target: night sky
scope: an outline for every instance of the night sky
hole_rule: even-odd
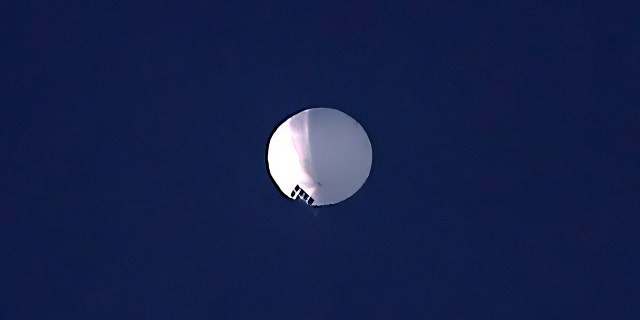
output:
[[[510,4],[481,2],[271,1],[248,3],[129,1],[93,2],[17,1],[0,5],[3,29],[0,57],[0,319],[640,319],[640,29],[638,1],[515,1]],[[312,104],[337,108],[355,118],[369,134],[374,152],[370,178],[354,196],[313,216],[313,210],[280,194],[266,171],[265,151],[271,130],[288,115]]]

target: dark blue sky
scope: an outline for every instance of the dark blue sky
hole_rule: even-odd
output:
[[[639,67],[640,45],[639,6],[631,1],[606,2],[581,1],[509,4],[449,2],[267,2],[251,4],[170,4],[146,1],[56,3],[45,1],[4,4],[0,113],[1,170],[0,217],[0,319],[640,319],[640,150]],[[371,137],[374,155],[370,179],[354,197],[313,217],[310,209],[282,197],[269,179],[264,160],[267,140],[275,125],[290,113],[311,104],[337,107],[359,121]]]

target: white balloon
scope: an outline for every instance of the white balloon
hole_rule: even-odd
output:
[[[269,172],[274,182],[284,195],[292,199],[301,199],[311,206],[331,205],[347,199],[359,190],[369,175],[372,163],[372,148],[367,134],[359,123],[343,112],[329,108],[310,108],[295,114],[279,125],[270,138],[267,151],[267,160]]]

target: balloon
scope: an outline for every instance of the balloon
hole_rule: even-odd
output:
[[[372,163],[372,149],[368,136],[360,124],[348,115],[338,110],[329,108],[311,108],[302,111],[288,118],[277,127],[270,138],[267,149],[267,157],[268,169],[272,179],[276,185],[285,196],[292,199],[300,199],[312,206],[321,206],[335,204],[347,199],[359,190],[369,175]]]

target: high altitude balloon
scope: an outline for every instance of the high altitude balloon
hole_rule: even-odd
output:
[[[269,172],[274,182],[284,195],[292,199],[300,199],[313,206],[331,205],[347,199],[359,190],[369,175],[372,163],[372,149],[368,136],[360,124],[348,115],[338,110],[329,108],[310,108],[293,115],[280,124],[273,133],[269,141],[267,151],[267,160]]]

